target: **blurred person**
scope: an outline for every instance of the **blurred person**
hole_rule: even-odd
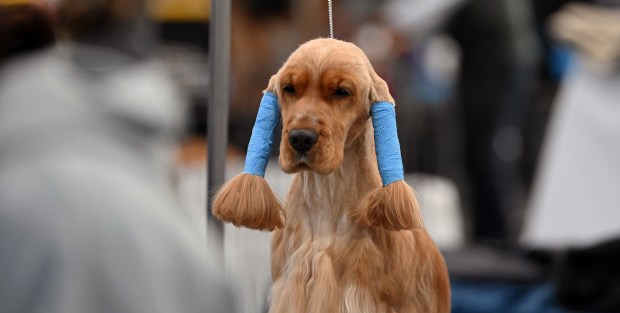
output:
[[[567,76],[562,82],[553,113],[535,186],[535,191],[529,204],[529,211],[523,241],[532,246],[561,248],[592,245],[620,236],[620,221],[617,217],[617,195],[615,191],[620,184],[620,168],[616,161],[619,154],[617,141],[620,137],[618,118],[618,101],[620,86],[620,3],[614,6],[571,3],[565,6],[552,17],[550,27],[556,44],[566,46],[571,52],[567,64]],[[548,227],[561,216],[563,222],[561,227]]]
[[[52,10],[43,2],[35,0],[0,0],[0,66],[14,56],[42,49],[51,45],[55,42],[54,24]]]
[[[58,14],[62,34],[68,41],[48,50],[15,60],[0,69],[0,267],[4,271],[0,280],[0,307],[3,312],[35,313],[102,312],[148,313],[161,312],[236,312],[234,297],[208,257],[216,251],[208,251],[200,235],[178,207],[170,183],[166,157],[181,125],[182,101],[162,68],[149,58],[153,32],[140,0],[66,0],[60,3]]]
[[[620,216],[618,191],[620,187],[620,121],[620,1],[597,1],[592,3],[572,3],[565,6],[552,16],[549,25],[557,44],[563,45],[572,51],[566,75],[555,102],[547,135],[544,141],[543,152],[527,214],[521,241],[526,247],[562,252],[558,262],[556,277],[559,301],[569,309],[591,312],[620,312],[620,272],[617,265],[620,259]]]
[[[533,95],[534,71],[537,60],[537,47],[530,7],[528,1],[494,0],[460,1],[456,0],[429,1],[424,3],[408,0],[391,0],[384,10],[387,18],[394,27],[405,32],[415,45],[408,62],[403,68],[410,67],[409,73],[400,70],[398,81],[412,80],[412,87],[400,88],[409,93],[414,105],[399,109],[408,111],[405,118],[415,120],[400,123],[411,132],[405,135],[414,151],[405,145],[403,155],[414,155],[406,158],[405,165],[410,169],[444,175],[455,181],[461,194],[471,242],[497,242],[504,245],[515,241],[521,213],[525,187],[520,173],[524,141],[522,132],[526,111]],[[455,96],[450,95],[455,88]]]
[[[533,98],[534,78],[538,55],[530,4],[526,1],[496,0],[469,1],[451,20],[450,31],[461,47],[462,59],[460,78],[460,106],[458,114],[463,126],[465,164],[468,177],[465,196],[472,217],[470,221],[473,241],[478,242],[492,241],[502,244],[514,243],[519,229],[525,194],[525,187],[522,175],[523,140],[523,130],[527,109]]]

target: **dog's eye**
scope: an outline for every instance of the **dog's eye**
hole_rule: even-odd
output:
[[[294,94],[296,91],[294,87],[292,85],[288,84],[283,87],[283,91],[290,94]]]
[[[334,95],[338,97],[347,97],[351,95],[351,94],[347,89],[343,88],[338,88],[334,91]]]

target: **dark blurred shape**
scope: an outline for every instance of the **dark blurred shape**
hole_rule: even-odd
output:
[[[151,54],[155,43],[156,36],[153,27],[153,21],[149,18],[144,6],[146,1],[142,0],[63,0],[58,9],[58,23],[61,34],[73,41],[117,49],[129,54],[133,57],[143,58]]]
[[[159,38],[165,41],[167,44],[184,45],[197,48],[205,53],[208,51],[209,37],[209,30],[208,25],[210,18],[210,1],[198,0],[155,0],[150,6],[151,16],[159,23]]]
[[[88,1],[68,0],[62,2],[58,10],[59,23],[62,30],[68,33],[72,38],[79,38],[83,36],[91,36],[95,33],[104,32],[108,32],[113,25],[127,23],[135,20],[135,16],[142,12],[142,6],[144,1],[136,0],[90,0]]]
[[[470,178],[465,187],[471,191],[464,194],[472,213],[471,226],[474,240],[494,240],[506,242],[516,239],[520,219],[524,201],[524,188],[521,166],[523,150],[523,126],[528,104],[532,101],[537,53],[529,5],[526,1],[502,0],[470,1],[455,17],[451,24],[451,32],[462,48],[461,97],[460,115],[463,123],[466,171]]]
[[[489,244],[482,245],[468,245],[466,248],[443,252],[449,269],[451,278],[466,281],[515,283],[528,284],[539,283],[547,281],[551,278],[552,258],[545,256],[531,254],[524,250]]]
[[[555,294],[558,287],[552,282],[557,256],[556,252],[533,250],[527,250],[519,248],[509,248],[504,245],[469,245],[461,249],[443,252],[450,272],[452,295],[452,312],[457,313],[562,313],[567,312],[559,303]]]
[[[159,38],[171,44],[182,44],[197,48],[206,54],[208,52],[209,44],[209,26],[207,22],[191,21],[160,21]]]
[[[558,288],[557,296],[561,304],[570,309],[591,312],[620,312],[620,266],[620,239],[614,239],[591,247],[578,249],[571,249],[566,252],[560,263],[557,282]]]
[[[268,18],[274,16],[285,16],[290,14],[291,6],[291,0],[240,0],[239,3],[247,8],[250,14],[256,18]]]
[[[49,7],[43,3],[38,1],[23,1],[19,2],[10,2],[6,3],[0,2],[0,65],[10,58],[17,55],[42,49],[53,44],[55,39],[53,16]]]

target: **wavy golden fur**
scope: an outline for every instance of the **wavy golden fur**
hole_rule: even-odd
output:
[[[385,83],[375,72],[363,52],[356,45],[333,39],[317,39],[301,45],[270,80],[267,90],[277,94],[282,115],[283,127],[279,164],[285,172],[296,173],[285,201],[284,214],[286,223],[281,224],[278,201],[267,200],[274,196],[269,188],[248,189],[263,183],[242,183],[251,178],[241,175],[224,187],[214,202],[214,210],[222,219],[251,228],[274,229],[272,245],[272,278],[273,280],[270,313],[308,312],[351,313],[355,312],[380,313],[410,312],[421,313],[446,313],[450,311],[450,295],[447,271],[442,256],[424,228],[412,189],[403,180],[382,188],[374,147],[373,129],[369,114],[371,104],[380,101],[394,102]],[[317,142],[301,157],[288,139],[290,132],[296,129],[310,129],[318,134]],[[264,207],[272,202],[273,208]]]
[[[242,226],[259,230],[267,230],[271,231],[277,228],[282,228],[284,224],[283,208],[264,178],[248,174],[240,174],[225,185],[222,188],[215,198],[213,207],[214,213],[219,219],[233,223],[236,226]]]

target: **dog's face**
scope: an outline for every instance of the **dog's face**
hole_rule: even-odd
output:
[[[369,117],[370,104],[377,101],[393,101],[384,81],[377,76],[364,53],[353,44],[333,39],[316,39],[301,46],[292,54],[282,68],[271,79],[267,90],[277,93],[282,116],[283,129],[280,147],[280,165],[285,172],[290,173],[307,170],[326,175],[336,170],[342,163],[344,152],[364,130]]]

